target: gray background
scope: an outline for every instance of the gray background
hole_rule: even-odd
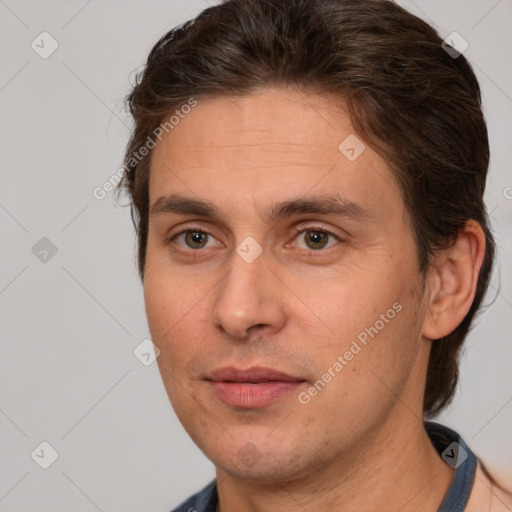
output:
[[[128,209],[115,205],[111,191],[100,201],[93,196],[93,188],[101,186],[119,169],[130,124],[123,110],[123,98],[129,90],[129,76],[142,65],[151,47],[161,35],[209,5],[203,1],[48,1],[0,0],[0,141],[0,219],[2,238],[0,257],[0,319],[2,354],[0,361],[0,511],[125,511],[167,511],[213,477],[213,466],[191,442],[172,412],[155,364],[145,367],[132,352],[148,334],[141,288],[135,269],[135,240]],[[493,305],[483,314],[469,337],[462,365],[462,377],[455,403],[439,420],[458,430],[481,457],[500,472],[512,473],[512,382],[510,341],[512,306],[512,221],[511,131],[512,107],[511,36],[512,1],[445,1],[418,0],[399,3],[434,24],[443,37],[456,30],[470,43],[466,54],[474,65],[482,87],[491,140],[492,160],[487,200],[499,248],[500,271],[494,274],[493,287],[500,291]],[[30,46],[42,31],[48,31],[60,46],[44,60]],[[38,448],[43,440],[51,444],[60,455],[48,469],[43,469],[32,459],[49,462],[50,450]],[[53,256],[47,241],[39,241],[46,236],[58,250]]]

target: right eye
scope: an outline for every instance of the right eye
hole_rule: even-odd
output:
[[[173,236],[168,242],[175,241],[184,250],[190,249],[194,250],[203,249],[210,247],[215,246],[215,238],[210,233],[200,230],[187,229]]]

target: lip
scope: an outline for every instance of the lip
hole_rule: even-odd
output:
[[[230,406],[245,408],[259,408],[264,407],[295,391],[306,380],[271,368],[261,367],[252,367],[244,370],[231,367],[224,367],[212,371],[206,379],[209,383],[218,399]]]
[[[258,366],[254,366],[244,370],[230,366],[214,370],[208,375],[207,379],[216,382],[254,383],[259,383],[267,381],[274,381],[293,382],[304,381],[305,379],[295,377],[283,372],[270,368]]]

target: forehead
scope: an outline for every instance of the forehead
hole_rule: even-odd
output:
[[[344,103],[339,99],[284,88],[265,90],[255,94],[238,98],[204,98],[157,143],[152,156],[150,179],[150,202],[154,203],[160,195],[179,192],[246,210],[252,203],[262,211],[265,204],[282,199],[315,193],[338,193],[352,201],[364,204],[402,203],[396,182],[385,161],[356,136]]]

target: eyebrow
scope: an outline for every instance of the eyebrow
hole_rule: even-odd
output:
[[[374,222],[376,218],[375,212],[359,204],[337,195],[331,194],[327,195],[315,196],[308,199],[302,197],[272,204],[264,211],[267,221],[276,221],[296,215],[307,214],[317,214],[334,215],[362,221]],[[208,218],[222,218],[221,214],[217,207],[211,202],[177,194],[171,194],[164,196],[160,196],[150,208],[150,217],[172,214],[181,215],[195,215]]]

